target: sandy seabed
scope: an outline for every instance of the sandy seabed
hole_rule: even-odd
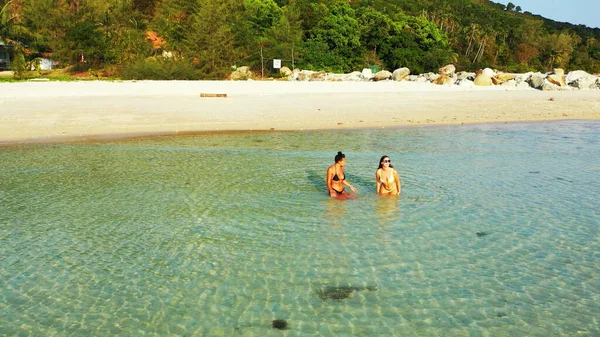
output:
[[[529,88],[440,86],[427,83],[385,81],[381,82],[298,82],[276,81],[130,81],[115,82],[93,81],[89,82],[38,82],[0,83],[0,144],[48,142],[109,138],[156,134],[175,134],[210,131],[350,129],[499,122],[540,121],[575,119],[600,120],[600,90],[541,91]],[[227,97],[201,97],[203,94],[226,94]]]

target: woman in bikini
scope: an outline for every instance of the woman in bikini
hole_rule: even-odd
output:
[[[345,179],[344,167],[346,162],[345,156],[342,152],[338,152],[335,158],[335,163],[327,169],[326,182],[329,194],[332,198],[336,198],[342,200],[355,198],[356,196],[347,192],[343,186],[346,186],[355,193],[358,191],[349,183]]]
[[[381,157],[379,166],[376,172],[376,189],[378,194],[384,196],[396,196],[400,194],[401,190],[401,185],[399,176],[397,171],[393,167],[390,162],[389,157],[385,155]]]

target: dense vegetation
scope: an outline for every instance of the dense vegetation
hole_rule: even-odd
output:
[[[166,78],[189,79],[222,78],[231,71],[232,65],[248,65],[255,71],[270,75],[272,59],[281,59],[284,66],[306,69],[348,72],[375,65],[390,70],[400,67],[409,67],[414,74],[434,70],[447,63],[453,63],[461,70],[473,70],[484,67],[493,67],[507,71],[520,72],[531,70],[543,71],[558,67],[600,72],[600,29],[555,22],[533,15],[510,3],[506,6],[485,0],[65,0],[0,0],[0,39],[11,44],[12,67],[22,69],[24,63],[48,54],[64,66],[70,65],[77,69],[92,70],[127,78]],[[154,37],[154,44],[149,40],[148,36]]]

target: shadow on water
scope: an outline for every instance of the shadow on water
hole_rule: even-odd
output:
[[[318,189],[323,189],[324,193],[326,193],[327,187],[326,189],[325,174],[325,170],[322,174],[318,174],[317,171],[311,170],[313,171],[306,171],[307,177],[307,179],[312,186]]]

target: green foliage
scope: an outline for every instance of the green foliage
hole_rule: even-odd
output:
[[[161,58],[150,58],[150,59],[139,61],[125,66],[120,74],[124,79],[133,80],[196,80],[203,79],[203,77],[197,69],[191,63],[184,61],[165,60]]]
[[[300,18],[300,9],[297,5],[297,1],[291,0],[289,4],[282,8],[282,14],[278,22],[273,25],[267,34],[266,39],[268,45],[267,54],[269,58],[284,59],[284,64],[288,64],[293,68],[297,59],[303,54],[302,43],[302,22]]]
[[[21,78],[26,70],[26,66],[27,64],[24,55],[23,50],[20,46],[16,48],[15,49],[14,58],[11,63],[11,68],[14,72],[15,73],[15,77],[20,78]]]
[[[282,59],[285,65],[317,70],[348,72],[375,64],[389,70],[407,66],[413,73],[435,71],[444,64],[453,63],[461,70],[475,70],[480,67],[491,67],[511,71],[531,70],[542,71],[555,67],[600,72],[600,29],[557,22],[524,12],[512,2],[505,6],[491,1],[467,0],[203,0],[89,0],[83,1],[55,0],[16,1],[0,0],[0,38],[7,42],[27,46],[26,61],[49,54],[64,65],[74,65],[78,70],[98,69],[98,74],[103,75],[103,68],[121,68],[132,77],[201,78],[222,78],[228,74],[233,63],[250,66],[255,72],[275,58]],[[149,56],[163,50],[153,50],[145,37],[148,30],[154,31],[167,42],[163,49],[174,54],[177,60],[146,61]],[[190,76],[179,73],[181,69],[190,70]],[[87,63],[78,62],[82,54]]]
[[[234,0],[199,0],[201,6],[198,12],[190,18],[191,24],[187,32],[185,42],[188,57],[193,58],[201,72],[206,78],[223,78],[225,74],[229,71],[234,59],[234,36],[231,30],[231,23],[234,19],[233,13],[233,9],[236,5]],[[214,15],[214,13],[222,13],[222,15]]]
[[[327,16],[309,32],[310,36],[305,46],[306,52],[304,59],[305,63],[313,66],[317,65],[322,66],[327,68],[340,69],[345,72],[351,71],[358,63],[364,51],[360,42],[360,30],[358,20],[356,20],[354,11],[348,4],[335,4]]]
[[[108,55],[105,55],[110,42],[107,36],[102,33],[97,25],[92,22],[87,21],[83,21],[75,24],[67,31],[64,39],[65,43],[65,48],[60,51],[66,57],[63,57],[73,63],[80,62],[82,55],[84,61],[92,65],[102,63]]]

